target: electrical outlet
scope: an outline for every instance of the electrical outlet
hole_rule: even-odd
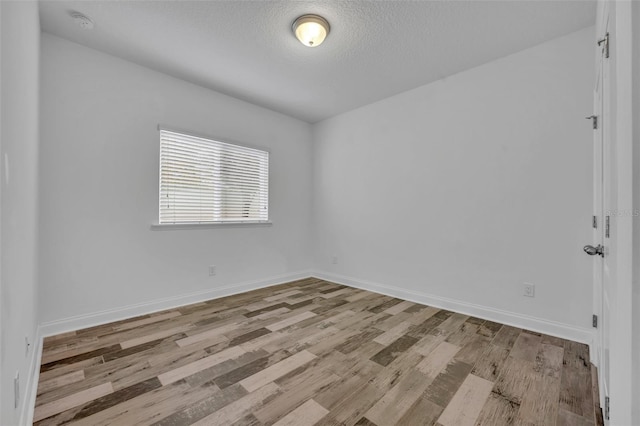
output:
[[[25,336],[25,356],[28,356],[30,347],[30,342],[29,344],[28,336]]]
[[[14,380],[14,408],[18,408],[20,400],[20,384],[19,371],[16,371],[16,374]]]
[[[215,276],[217,272],[216,270],[216,266],[214,265],[210,265],[209,268],[209,276]]]
[[[535,297],[535,285],[530,283],[524,283],[524,291],[523,295],[527,297]]]
[[[332,264],[338,264],[338,256],[334,255],[333,257],[332,255]]]

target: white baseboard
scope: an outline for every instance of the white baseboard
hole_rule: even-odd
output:
[[[410,301],[481,318],[516,327],[554,336],[591,345],[593,333],[591,329],[584,328],[512,312],[429,294],[354,278],[321,271],[313,271],[312,275],[317,278],[398,298]]]
[[[593,365],[598,368],[600,368],[600,361],[599,357],[597,341],[596,340],[597,336],[595,332],[593,334],[592,332],[592,337],[589,344],[589,354],[590,360]]]
[[[40,326],[41,337],[44,337],[86,328],[169,309],[249,291],[311,277],[310,271],[302,271],[294,273],[284,274],[260,280],[246,282],[185,294],[120,307],[88,314],[80,315],[43,323]]]
[[[218,298],[310,277],[311,276],[349,286],[379,293],[486,319],[505,324],[592,345],[593,333],[591,329],[578,327],[571,325],[485,306],[402,288],[321,271],[299,271],[301,272],[280,275],[261,280],[247,282],[140,303],[83,315],[66,318],[41,324],[39,328],[40,337],[44,337],[108,323],[190,304]]]
[[[37,394],[37,390],[43,346],[43,338],[41,332],[41,328],[38,326],[34,340],[34,345],[29,363],[29,368],[27,378],[25,385],[25,393],[22,399],[22,406],[20,409],[19,425],[32,425],[33,421],[35,402]]]

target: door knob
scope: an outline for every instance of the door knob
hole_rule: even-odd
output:
[[[595,247],[588,245],[584,246],[583,250],[589,255],[593,256],[594,255],[599,255],[603,257],[604,257],[604,247],[600,244]]]

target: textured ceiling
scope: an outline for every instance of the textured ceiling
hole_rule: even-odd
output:
[[[311,122],[317,121],[428,83],[594,24],[595,20],[595,1],[362,1],[42,1],[40,5],[42,28],[47,32],[226,94]],[[328,18],[332,31],[322,46],[308,49],[296,40],[291,31],[291,24],[300,14],[316,13]],[[95,28],[90,31],[79,29],[67,14],[70,9],[82,12],[95,20]]]

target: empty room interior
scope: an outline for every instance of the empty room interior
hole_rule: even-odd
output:
[[[0,425],[343,425],[347,426],[490,425],[640,425],[640,1],[426,1],[65,1],[0,0],[0,365]]]

